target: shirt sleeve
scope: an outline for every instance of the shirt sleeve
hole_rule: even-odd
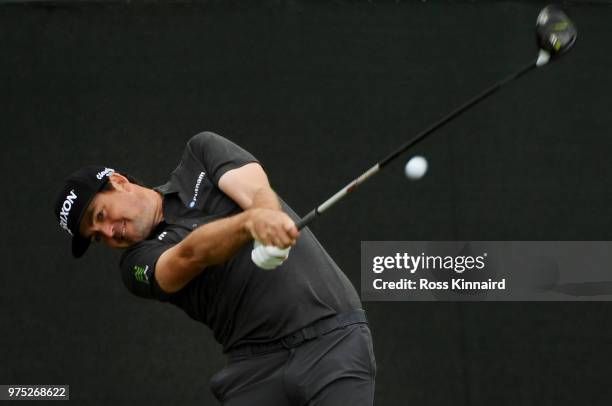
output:
[[[253,155],[239,146],[227,139],[219,135],[212,132],[203,132],[196,135],[189,140],[184,154],[189,154],[203,165],[216,187],[220,178],[227,171],[241,167],[248,163],[255,162],[259,162]]]
[[[123,283],[130,292],[140,297],[151,299],[156,299],[162,301],[169,301],[170,295],[164,292],[157,283],[155,276],[155,266],[161,254],[172,246],[168,244],[162,244],[155,240],[148,240],[138,244],[124,252],[120,260],[120,267]]]

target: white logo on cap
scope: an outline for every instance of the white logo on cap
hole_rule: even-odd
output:
[[[99,172],[96,176],[96,178],[100,180],[105,176],[110,176],[113,172],[114,174],[114,169],[109,168],[105,168],[103,171]]]
[[[68,217],[74,202],[77,198],[77,195],[75,194],[74,189],[70,191],[62,205],[60,215],[60,227],[65,230],[71,235],[73,235],[67,224],[68,220]]]

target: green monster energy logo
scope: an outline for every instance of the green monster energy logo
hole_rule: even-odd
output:
[[[147,276],[146,272],[148,269],[148,265],[144,267],[140,266],[134,266],[134,276],[137,281],[148,284],[149,283],[148,278],[148,274]]]

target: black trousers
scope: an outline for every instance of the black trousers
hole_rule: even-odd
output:
[[[230,359],[228,365],[212,377],[210,382],[211,390],[223,406],[265,405],[270,406],[340,406],[344,405],[359,406],[373,406],[374,384],[376,367],[371,334],[367,324],[361,323],[337,329],[317,338],[305,342],[294,348],[277,350],[266,354]]]

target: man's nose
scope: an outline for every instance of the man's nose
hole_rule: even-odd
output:
[[[105,222],[105,223],[101,225],[100,230],[100,234],[101,232],[103,236],[110,239],[111,238],[113,238],[113,234],[114,230],[113,228],[113,224],[109,222]]]

